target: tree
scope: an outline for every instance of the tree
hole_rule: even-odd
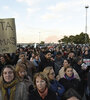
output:
[[[76,35],[74,38],[73,42],[76,44],[81,44],[80,42],[80,38],[79,35]]]
[[[41,41],[40,44],[42,44],[42,45],[46,43],[43,41]]]
[[[82,32],[80,35],[76,35],[74,41],[74,43],[79,44],[84,44],[86,43],[84,42],[89,43],[89,38],[88,34],[86,34]],[[85,39],[85,34],[86,36],[86,42]]]
[[[64,36],[65,37],[60,40],[65,43],[69,43],[82,44],[89,43],[90,42],[89,35],[82,32],[81,31],[80,35],[72,36],[74,35],[68,36],[70,37]],[[86,37],[86,42],[85,40]]]
[[[58,41],[60,45],[61,40],[58,40]]]
[[[89,40],[89,45],[90,43],[90,38]]]
[[[71,35],[70,37],[69,35],[69,42],[72,43],[73,43],[74,39],[75,36]]]
[[[63,39],[62,40],[61,38],[62,42],[67,43],[69,42],[69,38],[66,36],[65,35]]]

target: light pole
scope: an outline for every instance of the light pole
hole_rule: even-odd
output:
[[[85,31],[85,43],[86,45],[87,37],[87,9],[89,8],[88,4],[86,7],[85,5],[86,13],[86,17],[85,21],[86,19]]]
[[[39,44],[40,42],[40,31],[39,33]]]

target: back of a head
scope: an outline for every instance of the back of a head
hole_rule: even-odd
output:
[[[57,55],[61,55],[63,54],[59,51],[55,54]]]
[[[63,99],[61,100],[67,100],[71,98],[72,97],[78,98],[76,99],[78,100],[82,100],[80,96],[74,89],[70,88],[67,92],[65,92],[64,96],[63,94]]]
[[[53,69],[53,67],[52,66],[48,66],[44,68],[43,73],[45,73],[48,77],[48,73],[49,74],[51,69]]]

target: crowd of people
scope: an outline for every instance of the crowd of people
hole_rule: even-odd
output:
[[[20,47],[17,48],[16,53],[10,53],[0,54],[0,100],[82,100],[82,99],[85,95],[86,99],[86,100],[90,100],[90,54],[90,46],[72,45],[67,45],[65,46],[56,46],[52,48],[45,47],[41,48],[37,47],[36,48],[27,46],[25,47],[20,46]]]

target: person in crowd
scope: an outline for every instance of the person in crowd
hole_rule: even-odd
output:
[[[85,47],[84,51],[83,49],[82,59],[83,57],[83,62],[87,64],[87,66],[90,66],[90,51],[89,47]]]
[[[59,71],[57,78],[56,76],[57,80],[58,80],[63,77],[64,77],[65,71],[64,73],[64,69],[68,67],[69,65],[70,67],[70,61],[68,59],[64,59],[63,64],[63,66]],[[75,78],[76,78],[80,80],[80,78],[77,72],[73,69],[74,74]]]
[[[0,74],[1,76],[1,72],[4,66],[9,64],[8,63],[6,60],[6,59],[4,55],[1,55],[0,58]]]
[[[53,67],[48,67],[50,66],[46,67],[43,71],[47,76],[49,80],[50,84],[50,88],[56,93],[57,99],[57,100],[61,100],[61,98],[65,90],[63,86],[55,79],[55,73],[53,69]]]
[[[23,53],[24,51],[24,47],[20,47],[19,49],[20,53]]]
[[[90,69],[87,75],[87,85],[85,89],[85,93],[87,100],[90,100]]]
[[[81,90],[80,84],[81,84],[79,80],[74,77],[73,68],[70,66],[69,66],[65,68],[64,71],[65,72],[64,77],[59,80],[60,84],[62,84],[64,86],[65,90],[65,93],[68,89],[72,88],[74,89],[79,93],[81,93],[80,88]]]
[[[85,46],[85,47],[84,51],[88,51],[90,54],[90,46]]]
[[[27,68],[27,73],[32,79],[35,72],[36,72],[36,68],[35,67],[31,61],[27,60],[27,58],[24,52],[22,53],[20,53],[19,58],[20,58],[17,64],[20,63],[25,64]]]
[[[85,80],[87,76],[86,72],[87,74],[87,68],[83,62],[82,58],[80,57],[79,56],[76,60],[76,63],[74,64],[74,68],[80,77],[81,81],[82,85],[81,83],[82,87],[82,97],[84,94],[85,83],[86,81]]]
[[[53,67],[55,71],[54,65],[54,61],[50,58],[52,58],[51,53],[50,51],[46,51],[45,50],[44,55],[42,59],[40,57],[41,61],[39,71],[43,71],[45,67],[49,66],[53,66]]]
[[[16,49],[16,53],[5,53],[4,55],[6,59],[6,62],[10,65],[15,65],[17,63],[18,59],[18,52],[17,54],[18,51]]]
[[[75,50],[76,57],[80,57],[82,53],[82,51],[80,45],[76,45]]]
[[[25,84],[23,82],[19,82],[17,78],[16,79],[15,69],[14,71],[13,66],[9,65],[7,65],[3,68],[2,73],[2,77],[0,81],[0,100],[28,100],[28,98]]]
[[[26,86],[28,93],[29,95],[30,90],[31,92],[33,88],[33,83],[31,77],[27,75],[27,69],[25,65],[25,64],[20,63],[18,64],[17,64],[15,69],[16,73],[16,75],[18,79],[20,82],[24,82]],[[32,89],[31,89],[31,88],[32,88]]]
[[[32,62],[33,62],[34,66],[36,67],[36,71],[39,72],[39,69],[41,61],[40,58],[39,53],[35,53],[35,57]]]
[[[6,59],[6,61],[9,63],[7,64],[12,64],[12,60],[10,54],[9,53],[5,53],[4,55]]]
[[[77,57],[79,58],[76,58],[75,62],[74,67],[73,67],[80,77],[81,81],[82,80],[84,76],[83,75],[85,69],[83,67],[82,69],[83,59],[81,57]]]
[[[12,65],[16,65],[19,58],[19,57],[20,52],[18,48],[15,53],[10,53],[11,63]]]
[[[29,100],[57,100],[56,95],[49,87],[49,82],[46,75],[42,72],[39,72],[35,74],[34,78],[33,82],[34,81],[35,90],[31,93]]]
[[[71,64],[72,68],[75,62],[75,55],[74,51],[70,51],[69,55],[68,53],[68,58],[67,58],[70,62],[70,66]]]
[[[63,64],[63,60],[64,60],[62,56],[62,54],[59,50],[56,54],[55,58],[53,59],[55,59],[54,64],[55,62],[55,73],[57,77],[59,71],[61,68]]]
[[[87,87],[89,87],[87,85],[88,84],[88,79],[87,77],[90,70],[90,50],[89,47],[86,46],[86,47],[85,46],[83,51],[82,58],[83,58],[84,65],[86,65],[86,67],[85,66],[86,69],[84,74],[84,90],[85,90],[86,97],[88,98],[86,91],[88,91]],[[86,90],[87,89],[87,90]]]
[[[69,49],[63,48],[62,47],[63,57],[65,59],[67,59],[69,51],[67,50]]]
[[[30,60],[30,61],[34,62],[33,61],[35,58],[35,54],[36,53],[32,52]]]
[[[83,61],[83,62],[87,64],[87,66],[90,66],[90,52],[89,48],[86,47],[82,55]]]
[[[71,88],[63,95],[63,99],[61,100],[82,100],[81,96],[73,89]]]
[[[88,50],[85,50],[82,57],[84,58],[82,59],[90,59],[90,54]]]

